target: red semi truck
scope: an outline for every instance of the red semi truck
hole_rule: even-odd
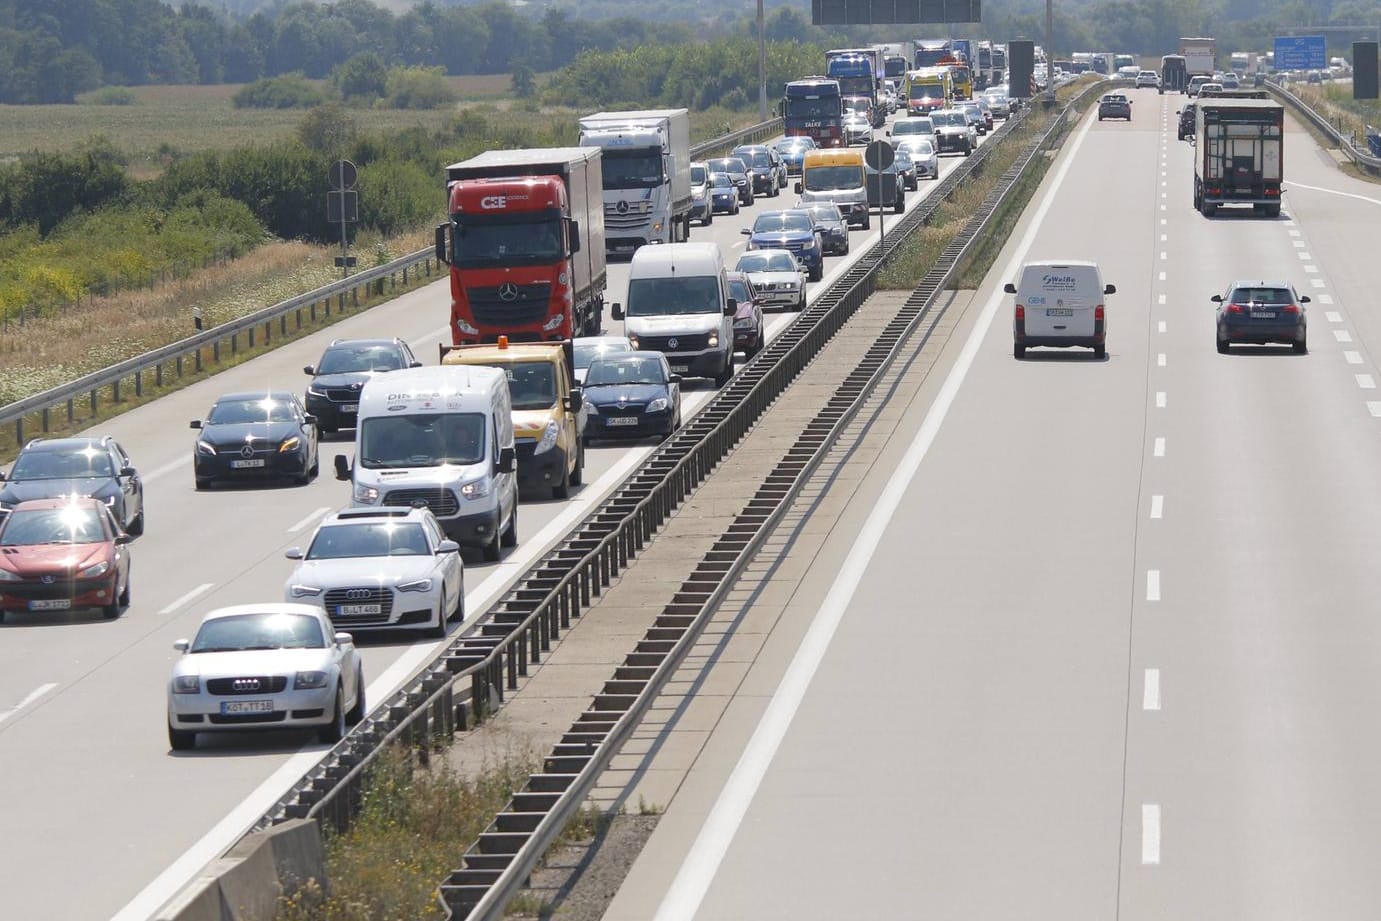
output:
[[[602,324],[606,275],[601,150],[596,147],[490,151],[447,167],[448,221],[436,227],[436,258],[450,265],[452,305],[450,323],[453,346],[497,342],[500,335],[511,341],[558,341],[599,332]]]

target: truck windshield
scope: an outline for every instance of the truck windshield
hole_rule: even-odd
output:
[[[841,116],[841,102],[840,97],[828,97],[816,99],[809,99],[788,97],[786,101],[786,108],[785,115],[789,118],[837,118]]]
[[[364,420],[360,429],[359,461],[362,467],[370,469],[429,467],[444,465],[470,465],[483,460],[485,447],[485,417],[479,413],[442,413],[430,414],[373,416]]]
[[[863,186],[862,168],[858,165],[842,165],[840,166],[817,166],[806,170],[803,182],[803,188],[808,191],[827,191],[859,188]]]
[[[862,76],[856,77],[842,76],[836,78],[839,83],[841,95],[866,95],[871,96],[875,89],[874,79],[870,76]]]
[[[603,148],[602,161],[603,189],[655,188],[662,184],[662,164],[660,151],[653,148],[643,148],[631,150],[623,150],[616,148]]]
[[[466,214],[453,215],[455,223],[453,264],[462,268],[480,268],[498,264],[545,264],[559,261],[564,256],[560,219],[554,215],[536,214],[504,216]]]
[[[719,289],[716,276],[683,276],[671,278],[646,278],[630,280],[626,310],[627,316],[659,316],[720,313],[721,309]]]

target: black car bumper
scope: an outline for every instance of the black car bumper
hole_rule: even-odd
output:
[[[530,453],[533,443],[529,442],[525,445],[519,442],[517,478],[520,490],[547,488],[559,485],[564,481],[569,461],[568,452],[558,445],[540,454]]]
[[[305,476],[309,474],[310,462],[306,448],[295,451],[264,453],[256,453],[251,457],[246,458],[239,452],[228,448],[226,453],[210,456],[198,453],[194,460],[194,474],[197,481],[216,480],[249,480]]]
[[[1278,323],[1270,323],[1258,321],[1240,322],[1219,321],[1218,330],[1218,340],[1232,343],[1253,344],[1292,344],[1305,341],[1306,333],[1306,325],[1298,322]]]
[[[610,406],[607,412],[591,413],[586,426],[586,439],[641,438],[668,434],[674,426],[674,411],[670,406],[666,409],[655,412],[618,413]]]
[[[306,411],[316,417],[321,430],[331,430],[356,427],[358,418],[358,401],[351,403],[336,402],[327,398],[308,396],[305,402]]]

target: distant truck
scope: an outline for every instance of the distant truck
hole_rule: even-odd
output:
[[[1186,93],[1188,86],[1188,76],[1185,58],[1181,55],[1164,55],[1161,60],[1161,71],[1159,85],[1159,91],[1162,95],[1168,91]]]
[[[1187,75],[1191,78],[1197,75],[1205,75],[1212,76],[1216,69],[1216,39],[1209,37],[1181,37],[1180,42],[1180,55],[1185,58]]]
[[[1274,217],[1280,214],[1283,168],[1284,107],[1272,99],[1214,97],[1198,101],[1195,116],[1196,147],[1195,151],[1194,206],[1206,216],[1212,216],[1220,205],[1250,205],[1257,214]]]
[[[820,76],[812,76],[786,83],[781,109],[784,122],[784,134],[789,137],[803,136],[812,138],[818,148],[846,147],[843,126],[842,94],[837,80]]]
[[[838,81],[841,93],[845,97],[864,97],[868,100],[873,127],[880,127],[885,119],[879,97],[879,75],[882,63],[880,54],[871,49],[858,50],[841,50],[827,52],[826,76]]]
[[[913,68],[914,52],[914,41],[903,41],[882,44],[875,46],[883,52],[884,79],[894,80],[900,86],[906,72]]]
[[[598,334],[602,324],[606,278],[601,150],[590,148],[493,150],[447,167],[448,220],[435,229],[436,258],[450,266],[451,290],[450,339],[453,345],[496,342],[501,335],[515,341],[559,341],[577,336]]]
[[[689,116],[686,108],[598,113],[579,119],[579,146],[601,148],[603,155],[601,160],[606,250],[611,253],[630,254],[642,245],[685,241],[688,237],[692,207]]]

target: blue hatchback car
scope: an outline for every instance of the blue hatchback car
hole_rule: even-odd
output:
[[[804,210],[766,212],[758,217],[751,228],[744,228],[741,232],[749,237],[747,249],[785,249],[790,251],[807,270],[810,281],[819,281],[823,273],[823,244],[811,213]]]

